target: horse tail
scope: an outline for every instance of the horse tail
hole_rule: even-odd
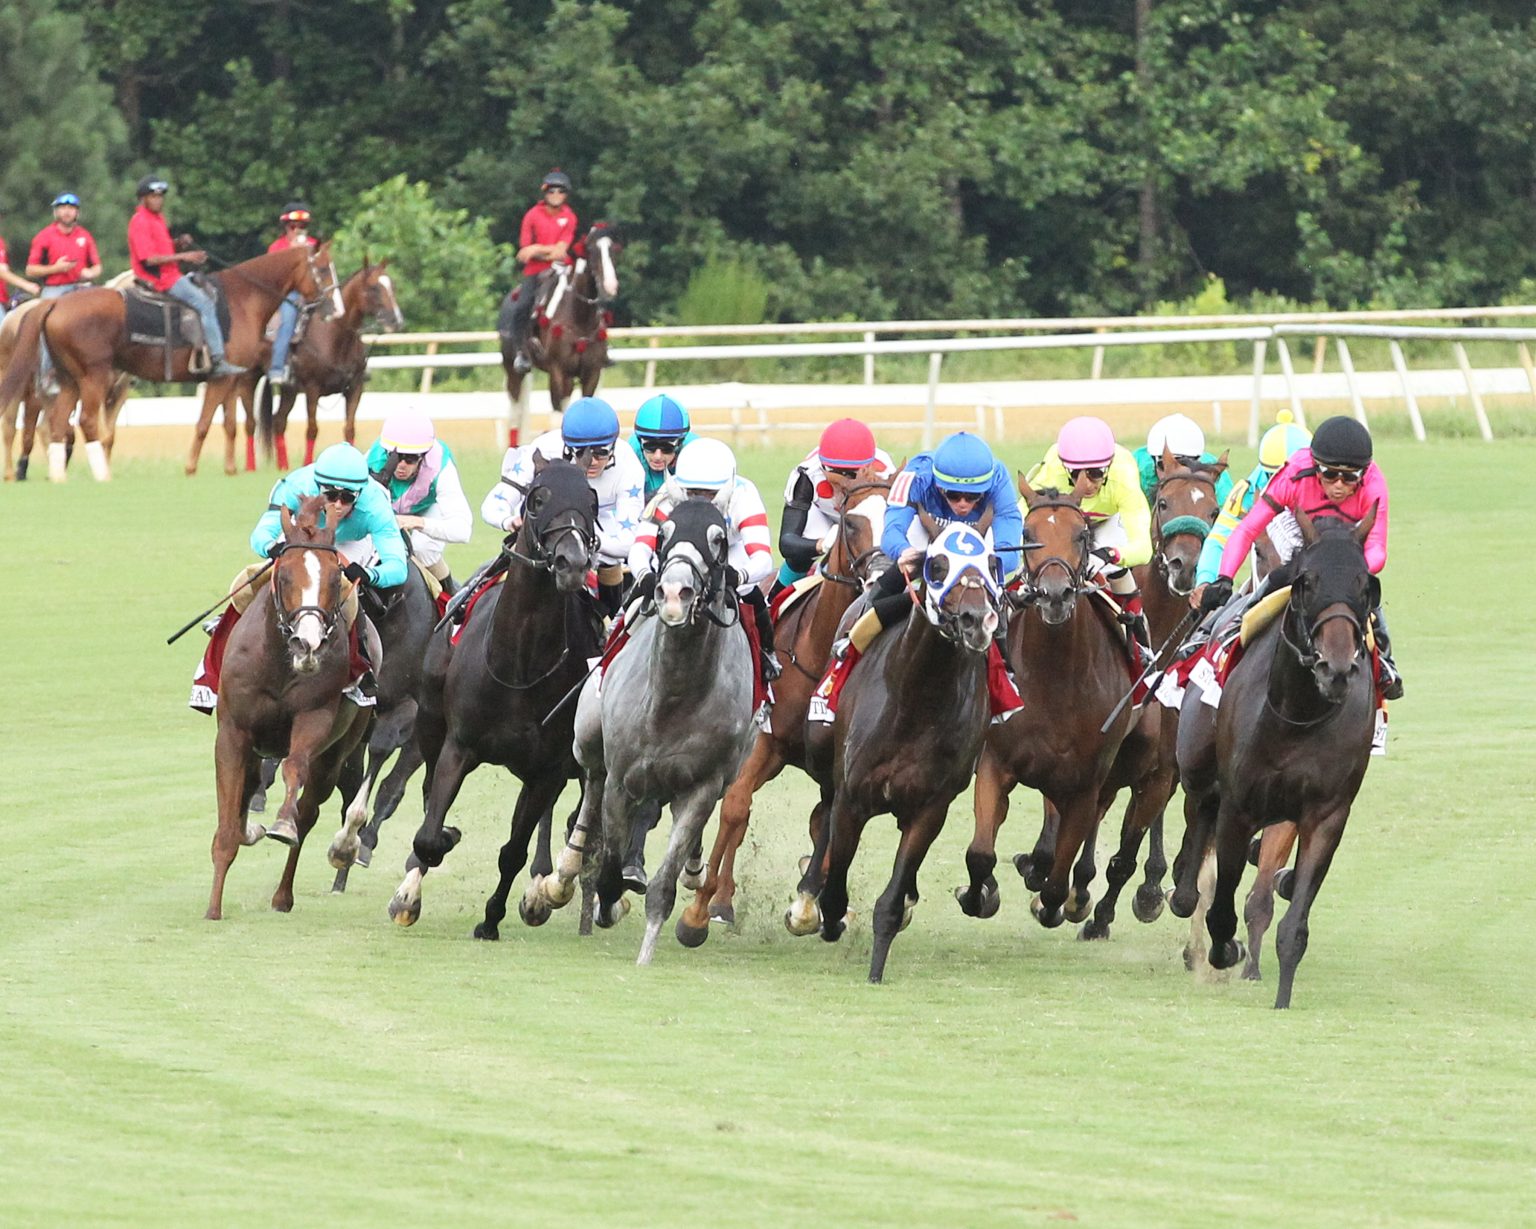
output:
[[[21,322],[16,345],[9,365],[0,381],[0,416],[13,415],[17,406],[36,377],[40,360],[42,326],[60,300],[52,300],[32,309]]]
[[[257,403],[257,436],[263,462],[271,461],[274,453],[274,398],[270,373],[268,377],[262,381],[261,394]]]

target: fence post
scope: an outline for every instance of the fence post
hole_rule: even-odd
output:
[[[766,407],[760,405],[756,407],[761,439],[761,444],[765,447],[771,443],[771,437],[768,413]],[[751,408],[750,400],[747,405]]]
[[[432,387],[434,375],[434,368],[427,366],[423,368],[420,386],[420,395],[424,396],[430,394]],[[426,342],[426,354],[431,357],[439,353],[437,341]]]
[[[1356,373],[1351,354],[1345,338],[1339,336],[1336,340],[1336,346],[1349,393],[1355,418],[1363,425],[1368,426],[1367,416],[1356,378]]]
[[[942,352],[930,353],[927,398],[922,438],[922,449],[927,450],[933,448],[936,422],[936,410],[940,369],[943,356]]]
[[[1247,442],[1250,447],[1257,447],[1260,435],[1261,404],[1267,342],[1263,339],[1254,341],[1253,380]]]
[[[1276,337],[1277,348],[1294,418],[1298,425],[1305,427],[1305,417],[1296,381],[1290,352],[1284,337]]]
[[[1324,371],[1328,340],[1327,335],[1320,335],[1316,338],[1314,350],[1313,373],[1320,374]]]
[[[1223,413],[1222,406],[1220,401],[1212,401],[1212,425],[1213,435],[1218,436],[1222,435],[1223,423]]]
[[[742,425],[741,406],[739,398],[733,397],[730,409],[730,422],[732,446],[733,450],[739,450],[741,446],[741,433]]]
[[[1526,343],[1521,342],[1518,347],[1520,360],[1527,376],[1528,383],[1531,388],[1533,396],[1536,396],[1536,365],[1533,361],[1530,351]]]
[[[1424,426],[1418,405],[1410,384],[1408,371],[1400,343],[1395,339],[1390,339],[1389,344],[1393,362],[1400,379],[1414,436],[1417,441],[1425,443],[1426,437]]]
[[[1482,437],[1485,441],[1492,442],[1493,436],[1482,399],[1475,385],[1472,370],[1464,344],[1458,340],[1453,347],[1459,365],[1461,369],[1477,423]]]
[[[1094,348],[1092,359],[1091,379],[1096,380],[1100,379],[1102,375],[1106,349],[1103,345]],[[1107,331],[1102,327],[1093,330],[1097,333],[1101,334]]]
[[[873,352],[869,352],[864,355],[864,384],[871,387],[874,383],[875,359]],[[872,346],[875,340],[875,333],[867,330],[862,336],[866,345]]]
[[[655,359],[649,359],[645,366],[643,381],[643,388],[650,389],[655,386],[656,369],[657,364]],[[649,339],[649,346],[652,350],[659,348],[660,338],[654,336]]]

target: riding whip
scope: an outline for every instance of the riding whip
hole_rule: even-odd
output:
[[[188,623],[167,638],[166,644],[172,644],[204,619],[229,601],[243,589],[254,583],[257,579],[274,566],[275,560],[269,560],[249,578],[207,609],[191,619]]]
[[[1101,726],[1100,733],[1106,733],[1141,686],[1158,670],[1158,663],[1170,646],[1177,642],[1181,643],[1191,624],[1200,614],[1199,609],[1191,608],[1162,644],[1157,648],[1150,663],[1136,680],[1130,689],[1119,701]]]

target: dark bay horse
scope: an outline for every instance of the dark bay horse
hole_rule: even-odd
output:
[[[607,338],[612,319],[611,304],[620,291],[615,263],[624,246],[618,226],[598,221],[572,249],[574,261],[568,272],[550,270],[547,292],[540,283],[541,301],[535,310],[526,350],[533,366],[547,373],[551,406],[557,412],[561,410],[578,382],[585,397],[595,393],[607,361]],[[501,349],[508,396],[516,412],[526,374],[515,370],[516,349],[507,335],[501,335]]]
[[[1294,578],[1284,612],[1256,635],[1226,680],[1219,708],[1211,710],[1190,687],[1183,709],[1205,709],[1205,719],[1181,721],[1177,758],[1186,793],[1186,817],[1205,847],[1214,839],[1218,882],[1206,917],[1212,968],[1230,968],[1244,957],[1243,945],[1236,940],[1235,896],[1251,839],[1261,828],[1280,821],[1295,822],[1300,842],[1289,907],[1276,935],[1280,969],[1275,1008],[1289,1007],[1296,970],[1308,944],[1308,914],[1329,868],[1368,765],[1376,703],[1373,668],[1367,642],[1368,620],[1380,597],[1379,583],[1366,568],[1363,544],[1376,518],[1375,507],[1356,525],[1296,514],[1304,546],[1288,568]],[[1182,868],[1177,892],[1188,895],[1195,868],[1192,860]]]
[[[0,385],[0,416],[10,413],[36,374],[40,345],[45,339],[54,357],[61,390],[49,410],[49,428],[53,439],[63,439],[76,401],[80,406],[79,425],[94,474],[103,481],[111,475],[100,437],[100,413],[116,370],[149,382],[165,382],[167,374],[163,347],[134,343],[129,334],[125,297],[113,289],[83,289],[44,304],[23,322],[15,357]],[[317,249],[295,248],[259,256],[213,274],[228,302],[230,325],[225,352],[230,361],[245,367],[260,354],[266,322],[288,292],[296,292],[310,302],[325,296],[321,309],[341,310],[328,244]],[[216,409],[223,405],[226,436],[225,473],[235,474],[235,416],[236,376],[206,382],[203,404],[185,470],[193,475]],[[186,346],[174,351],[169,373],[171,381],[196,382],[200,377],[188,369],[194,352]],[[50,480],[63,480],[62,467],[56,472],[50,463]]]
[[[753,796],[788,765],[804,768],[806,716],[811,698],[825,670],[842,617],[861,592],[871,563],[876,558],[890,480],[874,481],[872,466],[844,484],[839,494],[837,535],[823,566],[823,582],[791,609],[775,625],[775,646],[787,669],[775,685],[770,727],[757,733],[749,757],[722,800],[718,830],[704,882],[682,920],[697,934],[707,935],[708,921],[734,922],[734,859],[747,831]]]
[[[836,941],[845,930],[848,901],[847,876],[865,824],[875,814],[894,813],[901,833],[892,875],[873,910],[874,943],[868,980],[881,982],[893,937],[907,925],[919,896],[917,876],[926,853],[943,826],[950,803],[970,782],[988,723],[987,654],[999,622],[1001,593],[983,526],[952,523],[941,527],[921,512],[931,537],[912,611],[904,625],[881,633],[872,643],[844,685],[833,724],[810,723],[806,736],[807,764],[821,786],[828,813],[785,920],[792,933],[806,935],[819,928],[825,941]]]
[[[530,836],[578,770],[572,748],[574,705],[568,704],[551,717],[552,709],[580,683],[600,645],[594,608],[585,590],[586,573],[595,565],[597,499],[582,470],[562,460],[541,465],[527,494],[523,524],[504,549],[509,563],[503,580],[480,596],[455,645],[448,624],[433,633],[425,661],[416,725],[416,738],[428,770],[425,817],[414,839],[406,874],[388,909],[398,925],[410,926],[420,917],[422,879],[460,841],[460,830],[444,824],[466,775],[485,762],[506,767],[522,781],[507,841],[499,855],[500,879],[475,930],[476,938],[497,939],[511,885],[525,863]],[[526,920],[547,920],[547,910]]]
[[[356,433],[356,413],[366,383],[368,350],[362,339],[365,324],[372,319],[384,333],[397,332],[406,322],[397,302],[393,281],[387,272],[388,260],[370,265],[365,256],[364,265],[341,285],[341,313],[329,319],[312,319],[290,355],[292,382],[283,387],[274,413],[271,384],[265,387],[258,410],[258,436],[264,457],[275,452],[278,469],[289,468],[286,432],[289,417],[301,392],[305,398],[307,414],[305,465],[313,463],[318,433],[318,407],[321,396],[340,394],[345,396],[344,440],[353,444]],[[254,448],[247,442],[247,469],[255,469]],[[254,397],[255,373],[245,376]],[[270,360],[270,349],[266,351],[263,361]]]
[[[235,625],[226,648],[217,709],[218,729],[215,752],[219,817],[212,847],[214,879],[206,918],[221,919],[224,880],[241,844],[253,844],[265,835],[292,847],[271,907],[283,913],[292,909],[294,875],[302,843],[335,786],[348,755],[364,734],[368,715],[342,695],[351,675],[348,636],[342,615],[347,590],[331,529],[319,524],[325,503],[319,496],[303,499],[297,516],[282,510],[285,545],[274,566],[269,601],[260,601]],[[249,801],[257,788],[262,758],[281,758],[286,794],[280,811],[268,830],[248,820]]]

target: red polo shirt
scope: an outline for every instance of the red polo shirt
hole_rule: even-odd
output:
[[[268,246],[267,252],[270,253],[287,250],[292,246],[289,233],[286,232]],[[317,243],[314,237],[306,233],[299,238],[302,246],[315,247]]]
[[[563,205],[553,214],[541,202],[530,208],[522,218],[518,248],[534,244],[552,245],[563,242],[570,246],[577,238],[578,217],[568,205]],[[533,259],[525,263],[522,270],[525,276],[537,274],[551,267],[552,262],[545,259]]]
[[[66,233],[56,222],[48,225],[35,236],[32,242],[28,259],[30,265],[52,264],[65,258],[77,262],[71,270],[47,275],[43,281],[44,285],[70,285],[82,281],[83,269],[101,264],[94,238],[87,229],[78,225]]]
[[[128,244],[132,270],[137,277],[162,292],[168,291],[182,275],[177,263],[173,262],[162,264],[151,270],[142,263],[143,257],[174,255],[175,249],[168,226],[163,217],[141,204],[132,216],[128,226]]]

